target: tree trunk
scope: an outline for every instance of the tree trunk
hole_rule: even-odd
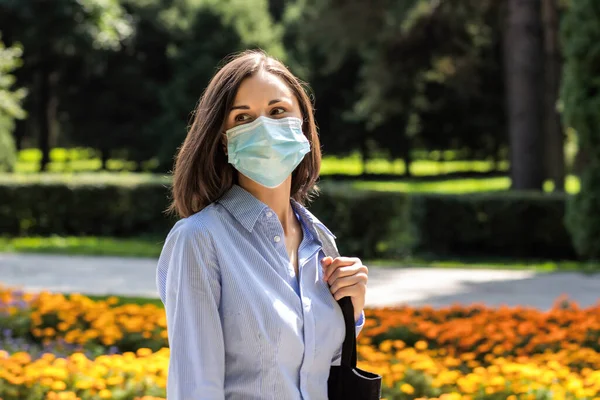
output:
[[[544,30],[544,64],[545,68],[544,75],[545,80],[544,93],[544,118],[546,177],[554,182],[555,191],[564,191],[565,179],[564,137],[559,114],[556,109],[560,86],[561,64],[559,41],[559,16],[557,0],[542,0],[542,15]]]
[[[542,114],[541,82],[542,64],[541,13],[540,0],[508,0],[507,16],[504,41],[505,59],[505,70],[507,90],[508,129],[509,129],[512,190],[542,190],[544,178],[543,137],[541,128]]]
[[[362,170],[361,175],[364,175],[363,176],[367,174],[367,166],[369,158],[370,158],[368,142],[370,136],[369,135],[365,129],[362,135],[362,139],[360,144],[360,148],[362,160]]]
[[[110,157],[110,153],[109,150],[103,149],[100,150],[101,162],[101,170],[105,171],[106,169],[107,171],[107,163]]]
[[[50,151],[49,141],[50,137],[50,128],[49,109],[48,109],[50,98],[50,73],[47,62],[44,60],[40,65],[38,76],[39,82],[38,116],[38,127],[39,141],[38,145],[42,153],[42,158],[40,162],[40,171],[43,172],[47,170],[47,166],[50,161],[49,153]]]
[[[409,137],[403,133],[404,137],[402,149],[402,157],[404,161],[405,165],[405,176],[409,178],[412,177],[412,173],[411,169],[412,165],[412,143]]]
[[[15,128],[13,133],[14,139],[15,144],[17,152],[20,152],[23,148],[23,140],[25,136],[26,132],[26,123],[27,123],[25,119],[20,119],[15,121]]]

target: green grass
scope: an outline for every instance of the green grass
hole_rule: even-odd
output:
[[[108,172],[84,172],[82,173],[33,173],[29,174],[17,173],[0,173],[0,184],[37,183],[56,183],[79,184],[109,184],[134,185],[148,183],[160,183],[166,185],[170,184],[171,180],[170,176],[146,173]]]
[[[398,180],[390,181],[365,181],[359,180],[334,182],[330,181],[323,181],[320,186],[329,186],[343,189],[394,192],[425,193],[450,193],[454,194],[480,192],[501,191],[510,189],[510,179],[506,177],[492,177],[488,178],[462,178],[431,181]],[[171,181],[170,176],[146,173],[127,173],[93,172],[91,173],[36,173],[26,174],[18,173],[12,174],[0,173],[0,184],[37,183],[97,184],[109,184],[134,185],[148,183],[158,183],[168,186]],[[579,178],[575,176],[568,176],[566,180],[567,192],[572,193],[578,193],[580,186]],[[545,191],[551,191],[553,185],[547,181],[544,187]]]
[[[88,172],[99,171],[102,164],[98,153],[92,149],[84,148],[74,148],[70,149],[60,148],[53,148],[50,152],[50,162],[48,165],[48,172]],[[39,164],[42,157],[41,151],[35,148],[20,150],[15,168],[16,173],[32,173],[39,172]],[[107,169],[110,171],[134,171],[137,163],[129,161],[117,159],[109,159],[107,163]],[[143,163],[142,169],[148,170],[157,164],[156,159]]]
[[[45,238],[39,237],[17,238],[0,238],[0,253],[9,252],[79,255],[103,256],[142,257],[157,258],[162,248],[164,238],[142,238],[128,239],[85,237],[61,237],[56,236]],[[600,263],[584,263],[572,261],[526,260],[478,258],[443,259],[429,257],[392,260],[373,260],[365,261],[365,264],[374,267],[418,267],[486,269],[532,270],[538,272],[567,271],[600,271]]]
[[[8,238],[0,237],[0,252],[40,253],[49,254],[85,255],[100,256],[143,257],[157,258],[160,254],[162,247],[164,238],[129,238],[125,239],[115,238],[85,237],[68,237],[52,236],[50,237],[28,237]]]
[[[108,164],[109,171],[99,172],[100,160],[92,149],[79,148],[73,149],[56,148],[51,151],[50,173],[38,173],[36,168],[42,155],[38,149],[26,149],[19,152],[19,160],[15,174],[0,174],[0,184],[32,182],[104,183],[110,183],[130,185],[152,182],[158,182],[168,185],[171,177],[161,174],[127,172],[134,168],[128,162],[121,160],[111,160]],[[390,191],[394,192],[465,193],[488,191],[500,191],[509,189],[511,180],[507,177],[443,179],[436,181],[396,180],[392,181],[360,181],[335,183],[358,190]],[[487,172],[495,169],[491,161],[474,161],[454,160],[446,161],[414,160],[411,170],[414,176],[433,176],[446,173],[475,171],[480,172]],[[324,156],[320,175],[342,174],[358,177],[363,171],[363,164],[360,156],[357,154],[347,157]],[[390,161],[380,158],[368,161],[365,172],[375,174],[404,174],[406,167],[403,160]],[[580,184],[577,177],[570,175],[567,179],[567,192],[578,193]],[[500,162],[500,170],[508,170],[508,162]],[[544,188],[547,192],[552,190],[552,183],[546,182]],[[446,157],[455,155],[450,151]]]
[[[403,175],[406,171],[406,166],[403,160],[398,159],[391,161],[381,158],[369,160],[364,169],[361,156],[357,153],[347,157],[323,156],[321,171],[322,175],[343,174],[356,176],[365,172],[375,174],[380,173]],[[54,173],[85,172],[92,172],[99,171],[101,167],[101,160],[98,152],[88,148],[53,148],[50,153],[50,162],[47,170]],[[414,160],[411,166],[411,172],[416,176],[425,176],[459,172],[486,172],[494,170],[494,164],[489,161],[474,161],[452,160],[444,161],[422,160]],[[38,148],[20,150],[15,172],[28,174],[39,172],[39,165],[42,155]],[[108,172],[134,171],[136,167],[134,162],[118,159],[109,159],[107,163]],[[152,160],[143,164],[143,170],[148,170],[157,164],[156,160]],[[498,165],[500,170],[508,171],[508,162],[502,162]],[[438,151],[420,156],[439,156]],[[453,156],[453,152],[444,152],[446,157]]]
[[[475,258],[443,259],[427,257],[429,258],[412,258],[399,261],[389,260],[371,260],[369,264],[364,264],[373,267],[397,267],[400,261],[403,268],[414,267],[428,268],[467,269],[519,270],[523,271],[546,272],[569,271],[576,272],[595,272],[600,271],[600,263],[594,262],[582,262],[570,260],[555,261],[549,260],[526,260],[510,259],[488,258]]]
[[[440,193],[459,194],[479,192],[504,191],[510,189],[510,178],[506,177],[493,177],[491,178],[471,178],[451,179],[436,181],[360,181],[362,180],[336,182],[326,181],[321,183],[322,188],[328,186],[333,188],[344,189],[349,188],[353,190],[365,190],[389,192],[430,193]],[[566,188],[568,193],[577,193],[580,189],[580,185],[579,178],[575,176],[568,176],[566,180]],[[546,182],[543,189],[547,192],[552,191],[553,186],[550,182]]]
[[[327,156],[323,157],[321,169],[321,175],[341,174],[350,175],[359,175],[364,172],[374,174],[396,174],[401,175],[406,173],[406,165],[404,161],[400,159],[392,161],[381,159],[377,159],[369,160],[364,169],[361,157],[357,155],[346,157],[339,157]],[[460,160],[448,161],[416,160],[411,164],[411,171],[414,176],[427,176],[460,172],[487,172],[495,170],[492,161],[466,161]],[[501,162],[499,166],[501,171],[508,171],[508,162]]]

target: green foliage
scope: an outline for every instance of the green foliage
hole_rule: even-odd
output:
[[[565,208],[565,196],[558,194],[522,193],[477,193],[466,195],[425,195],[413,196],[411,219],[411,225],[418,229],[417,242],[414,249],[418,252],[429,252],[439,255],[449,254],[524,257],[553,258],[573,258],[574,253],[567,231],[563,223]]]
[[[456,3],[449,2],[377,0],[369,2],[323,0],[300,0],[288,7],[286,28],[291,57],[298,62],[315,89],[317,102],[317,118],[320,122],[324,148],[338,155],[359,148],[366,156],[377,149],[391,157],[410,158],[410,148],[443,149],[467,149],[474,155],[500,159],[506,158],[507,138],[505,134],[500,13],[501,2],[473,0]]]
[[[20,59],[22,52],[19,47],[12,47],[6,48],[3,42],[0,39],[0,171],[9,171],[13,170],[16,160],[16,150],[12,135],[14,127],[14,119],[21,119],[25,117],[25,113],[21,106],[21,102],[26,93],[24,89],[14,89],[15,79],[12,73],[21,63]]]
[[[0,0],[0,25],[12,43],[21,43],[24,49],[23,59],[24,65],[19,74],[19,84],[28,89],[32,99],[25,102],[24,106],[30,116],[25,122],[25,131],[35,132],[39,139],[38,145],[42,150],[41,168],[45,169],[48,159],[51,133],[60,127],[67,134],[78,118],[76,105],[87,110],[89,117],[93,118],[93,124],[106,127],[106,114],[94,119],[95,114],[103,104],[95,99],[104,99],[101,86],[92,92],[88,86],[82,84],[85,78],[102,75],[105,70],[105,55],[120,49],[120,43],[132,33],[131,27],[118,0],[57,0],[52,2],[32,0]],[[92,135],[98,133],[90,129]],[[70,110],[64,113],[63,108]]]
[[[569,201],[567,222],[576,250],[581,256],[592,259],[600,259],[600,111],[600,29],[600,3],[593,0],[578,0],[571,3],[564,20],[562,28],[565,62],[562,90],[562,95],[564,106],[564,123],[578,133],[579,146],[585,154],[587,161],[581,175],[581,192]]]
[[[98,177],[87,180],[68,179],[66,183],[47,180],[41,180],[35,183],[14,183],[0,185],[0,233],[16,235],[77,235],[120,236],[147,235],[155,233],[164,234],[174,222],[163,213],[166,207],[168,192],[165,186],[155,179],[151,182],[127,182],[126,180],[107,182]]]
[[[369,259],[380,258],[404,258],[415,253],[451,255],[556,258],[562,259],[572,257],[573,251],[567,232],[562,222],[565,201],[564,196],[520,193],[475,194],[465,195],[436,195],[358,191],[348,186],[323,183],[321,195],[308,207],[338,236],[341,252]],[[162,214],[167,204],[167,178],[149,176],[141,177],[126,175],[122,178],[103,179],[92,174],[87,176],[68,175],[49,178],[38,176],[33,180],[24,179],[20,182],[0,179],[0,231],[8,235],[138,236],[143,235],[164,236],[175,221]]]
[[[249,2],[244,0],[189,0],[180,3],[166,11],[164,15],[171,36],[168,48],[169,64],[171,75],[169,82],[160,92],[162,115],[153,122],[153,133],[156,137],[155,151],[160,163],[159,170],[171,170],[175,151],[184,139],[191,114],[200,96],[224,58],[233,53],[252,48],[261,48],[273,56],[283,59],[284,53],[281,43],[281,27],[274,24],[268,10],[268,1],[262,0]]]

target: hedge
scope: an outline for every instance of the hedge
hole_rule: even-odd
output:
[[[435,195],[358,191],[349,189],[346,184],[324,185],[320,196],[308,206],[314,214],[333,230],[338,238],[341,252],[367,258],[391,258],[423,253],[458,256],[494,256],[568,259],[575,256],[571,241],[563,222],[566,196],[557,194],[506,193],[451,195]],[[66,183],[57,180],[44,182],[0,182],[0,234],[7,236],[42,235],[85,235],[122,237],[143,235],[164,236],[175,221],[162,213],[167,204],[168,191],[164,181],[120,182],[116,180],[107,183],[83,181]]]
[[[559,194],[499,192],[501,193],[478,193],[466,195],[426,195],[412,196],[410,219],[410,224],[418,230],[413,248],[416,252],[429,252],[435,254],[470,256],[486,255],[516,257],[531,257],[547,259],[575,258],[575,254],[570,237],[564,223],[566,195]]]

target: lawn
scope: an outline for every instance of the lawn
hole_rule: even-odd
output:
[[[404,160],[388,160],[381,158],[376,158],[368,161],[365,169],[360,154],[355,154],[345,157],[323,156],[321,174],[326,175],[336,174],[359,175],[364,172],[375,174],[381,173],[403,175],[406,171],[406,166]],[[90,172],[99,171],[101,167],[101,161],[98,154],[93,149],[85,148],[53,148],[50,153],[50,162],[48,166],[49,172]],[[425,159],[416,159],[411,166],[411,173],[416,176],[424,176],[460,172],[488,172],[495,170],[493,162],[483,160],[467,161],[455,159],[442,161],[437,161]],[[19,152],[16,173],[31,173],[39,171],[39,165],[42,155],[39,149],[24,149]],[[110,159],[107,164],[107,170],[112,171],[135,171],[135,162],[118,159]],[[499,163],[498,170],[508,171],[508,163],[504,161]],[[156,165],[156,161],[149,161],[143,165],[146,169]],[[420,156],[439,157],[439,153],[425,154],[421,152]],[[456,158],[453,152],[447,151],[446,158]]]
[[[440,309],[428,307],[403,307],[365,310],[366,324],[358,339],[359,367],[383,375],[383,398],[389,400],[512,400],[523,399],[546,400],[595,400],[600,390],[600,306],[583,309],[560,297],[552,310],[545,312],[521,307],[503,308],[457,305]],[[115,297],[91,298],[77,294],[27,293],[0,287],[0,322],[5,329],[0,334],[0,395],[3,400],[66,399],[164,400],[169,354],[164,310],[156,302],[132,301]]]
[[[450,173],[467,172],[489,172],[495,170],[494,165],[491,161],[473,160],[475,161],[455,160],[440,161],[417,159],[411,164],[411,172],[416,179],[407,180],[400,177],[407,171],[403,160],[388,160],[379,158],[368,161],[365,169],[359,154],[346,157],[325,156],[322,161],[321,174],[323,178],[336,174],[355,176],[357,180],[331,183],[343,189],[425,193],[466,193],[488,191],[502,191],[510,188],[510,180],[507,176],[474,178],[462,178],[419,181],[418,177],[428,177]],[[51,151],[50,173],[41,174],[37,172],[41,154],[38,149],[27,149],[20,152],[15,174],[0,174],[0,183],[43,181],[44,182],[81,182],[90,183],[99,182],[108,183],[113,182],[137,184],[153,181],[169,184],[170,178],[164,174],[134,173],[135,163],[119,160],[108,160],[108,171],[100,172],[101,162],[92,149],[72,149],[56,148]],[[399,180],[387,181],[362,181],[359,176],[364,172],[371,174],[385,174],[398,175]],[[568,176],[566,182],[567,192],[574,193],[579,192],[579,179],[574,176]],[[508,162],[500,162],[498,170],[508,171]],[[551,191],[553,187],[551,182],[545,182],[544,191]]]
[[[165,238],[129,238],[91,237],[71,237],[51,236],[49,237],[24,237],[10,238],[0,237],[0,252],[38,253],[101,256],[142,257],[147,257],[158,258]]]
[[[349,182],[339,182],[333,184],[342,186],[349,185],[352,189],[390,192],[433,193],[463,194],[477,192],[483,192],[504,191],[510,189],[510,178],[506,177],[491,177],[487,178],[460,178],[435,181],[365,181],[358,180]],[[580,189],[580,183],[578,177],[574,176],[568,176],[565,184],[567,192],[572,193],[577,193]],[[554,188],[552,183],[548,181],[544,185],[544,190],[549,193]]]
[[[0,252],[79,255],[102,256],[139,257],[158,258],[165,238],[150,237],[144,238],[76,237],[67,237],[53,236],[47,237],[0,238]],[[421,267],[444,268],[532,270],[539,272],[566,271],[600,271],[600,263],[584,263],[573,261],[528,260],[477,258],[465,258],[455,259],[427,257],[414,257],[405,259],[387,260],[365,260],[365,264],[374,267],[382,266],[389,267]]]

